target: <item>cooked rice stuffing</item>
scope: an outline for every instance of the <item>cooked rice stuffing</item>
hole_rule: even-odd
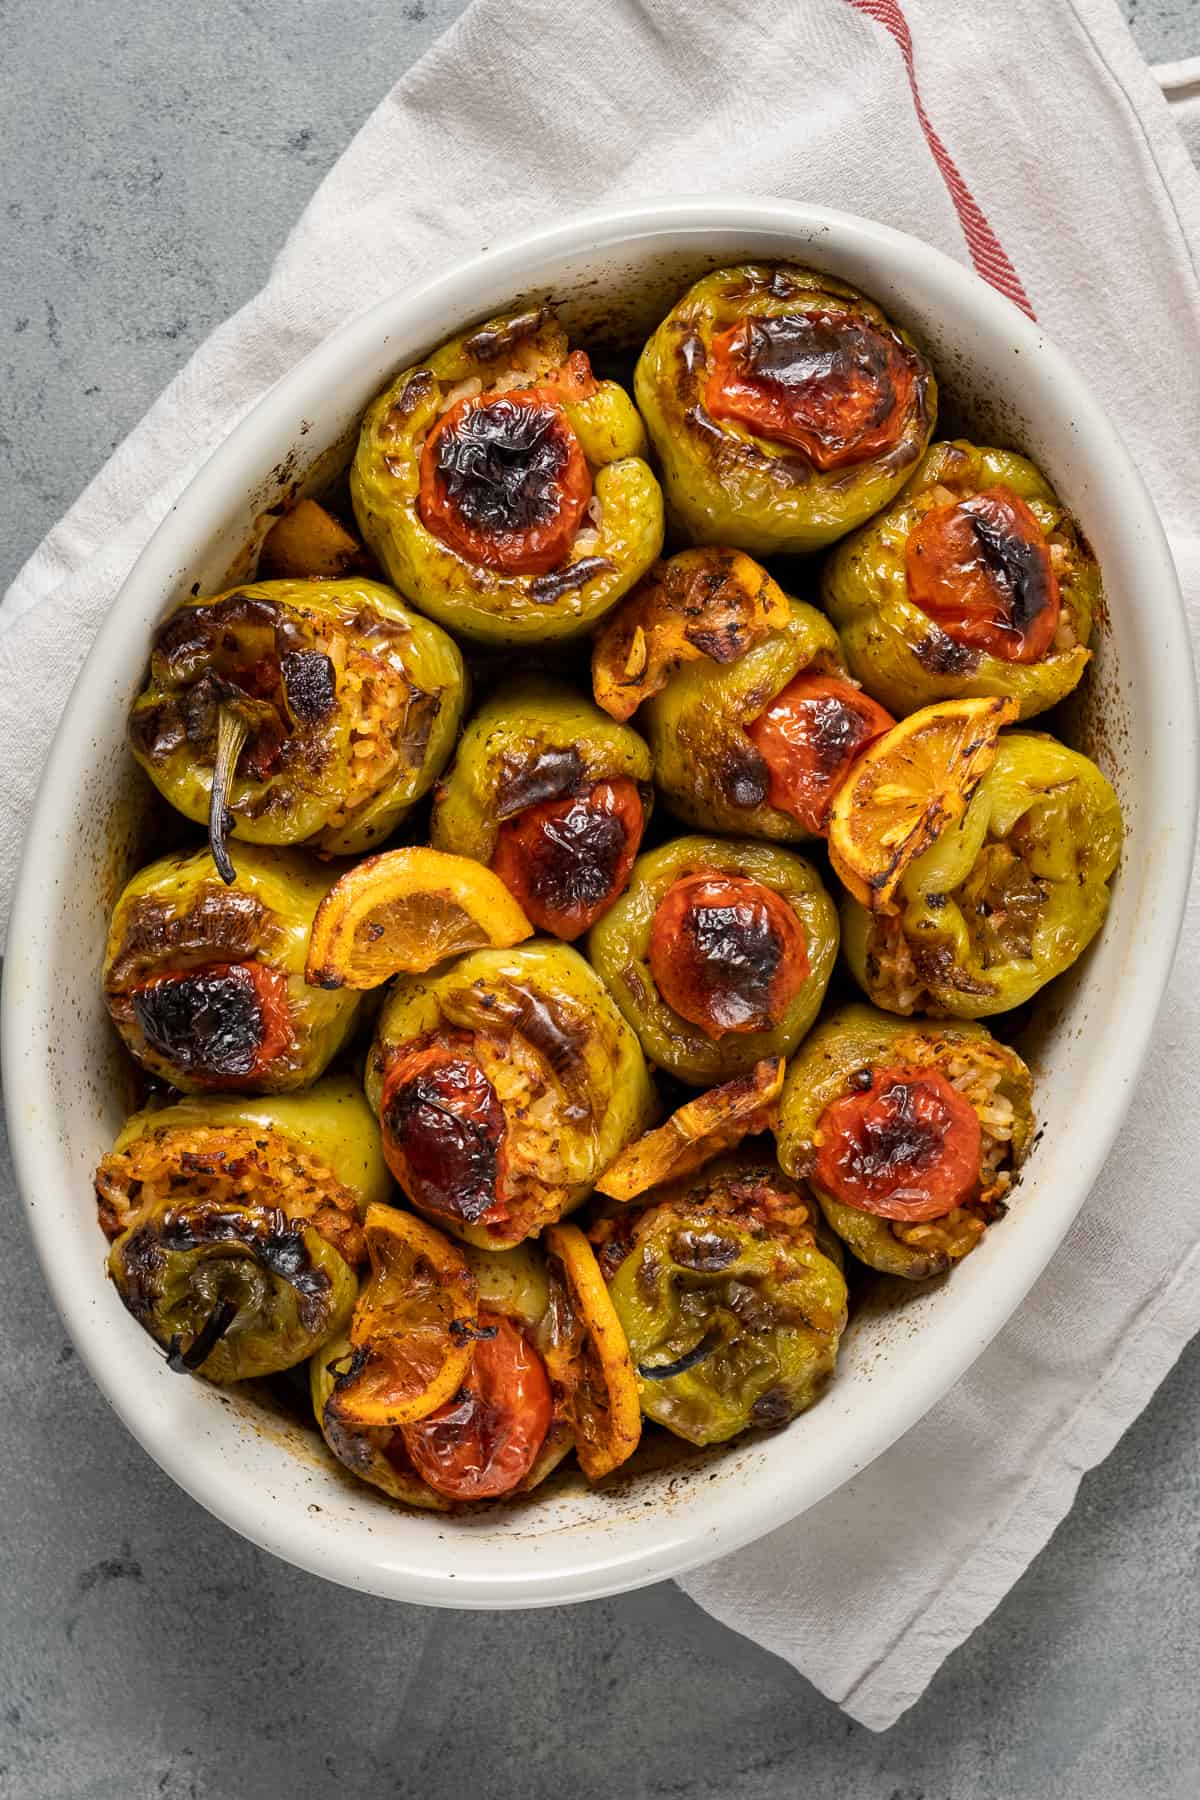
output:
[[[587,1122],[565,1121],[562,1093],[541,1056],[519,1032],[500,1039],[481,1033],[475,1037],[474,1055],[497,1095],[506,1117],[506,1194],[509,1218],[532,1231],[560,1218],[569,1198],[569,1175],[559,1150],[564,1130],[590,1129]]]
[[[95,1181],[101,1226],[110,1240],[164,1201],[277,1208],[292,1222],[310,1224],[354,1266],[365,1261],[365,1249],[356,1199],[316,1157],[269,1128],[191,1126],[148,1131],[122,1151],[108,1153],[98,1168]]]

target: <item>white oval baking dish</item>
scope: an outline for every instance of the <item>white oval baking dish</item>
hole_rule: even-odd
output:
[[[1190,658],[1173,563],[1149,498],[1114,429],[1069,363],[1016,308],[949,258],[885,227],[819,209],[752,200],[690,199],[584,216],[524,237],[387,301],[345,327],[280,382],[217,451],[155,534],[114,603],[73,692],[49,756],[28,838],[9,933],[3,1020],[4,1079],[17,1173],[50,1287],[79,1351],[106,1397],[156,1461],[199,1501],[256,1543],[314,1572],[385,1596],[451,1606],[518,1607],[594,1598],[678,1573],[759,1537],[829,1494],[911,1426],[959,1377],[1021,1301],[1082,1205],[1122,1120],[1168,975],[1191,868],[1197,733]],[[393,372],[468,324],[519,299],[553,297],[576,335],[631,341],[645,334],[697,273],[746,256],[793,258],[860,285],[927,345],[944,391],[942,425],[1025,450],[1041,464],[1092,540],[1104,572],[1108,614],[1075,732],[1118,785],[1129,833],[1104,934],[1070,977],[1052,988],[1040,1017],[1038,1111],[1045,1128],[1010,1216],[948,1281],[893,1309],[872,1307],[852,1324],[829,1396],[781,1434],[627,1475],[602,1492],[567,1477],[528,1502],[458,1519],[407,1513],[337,1471],[310,1434],[236,1390],[227,1394],[172,1374],[107,1284],[90,1174],[123,1117],[123,1081],[98,982],[108,911],[146,829],[148,792],[124,748],[125,710],[140,682],[152,625],[193,583],[218,588],[266,507],[345,457],[358,413]]]

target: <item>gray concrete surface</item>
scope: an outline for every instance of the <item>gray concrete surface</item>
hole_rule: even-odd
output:
[[[1085,1480],[1073,1514],[995,1614],[949,1661],[919,1706],[883,1738],[855,1727],[784,1665],[713,1624],[671,1587],[571,1610],[513,1617],[424,1613],[344,1593],[262,1556],[201,1513],[152,1466],[103,1405],[66,1344],[34,1264],[3,1162],[4,1254],[0,1261],[4,1451],[0,1464],[0,1795],[6,1800],[317,1800],[333,1795],[627,1800],[792,1800],[1194,1800],[1200,1789],[1200,1418],[1200,1344],[1195,1344],[1109,1461]],[[456,0],[222,0],[46,0],[34,8],[0,0],[0,327],[7,393],[0,425],[0,584],[5,581],[195,345],[259,285],[284,232],[328,164],[400,70],[458,10]],[[1197,0],[1126,0],[1142,48],[1152,60],[1200,52]]]

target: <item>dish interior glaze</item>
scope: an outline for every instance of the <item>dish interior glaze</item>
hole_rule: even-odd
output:
[[[51,1288],[79,1350],[108,1399],[151,1454],[202,1503],[262,1546],[327,1577],[395,1598],[455,1606],[518,1607],[597,1597],[677,1573],[759,1536],[820,1500],[886,1448],[962,1374],[1023,1297],[1067,1230],[1105,1156],[1131,1091],[1166,979],[1186,888],[1193,816],[1196,718],[1181,610],[1168,551],[1140,479],[1074,371],[1021,314],[956,263],[888,229],[816,209],[724,200],[675,202],[570,222],[500,250],[379,307],[328,341],[270,394],[214,457],[163,524],[115,602],[56,737],[29,841],[7,952],[4,1070],[19,1177]],[[266,509],[326,483],[349,458],[357,416],[393,373],[454,333],[513,303],[553,301],[575,339],[601,354],[642,340],[687,285],[706,270],[754,256],[794,259],[860,286],[926,347],[943,390],[939,437],[961,430],[1034,457],[1081,523],[1101,562],[1108,602],[1091,670],[1067,735],[1098,759],[1120,794],[1128,836],[1105,930],[1036,1018],[1033,1051],[1042,1134],[1008,1217],[953,1275],[897,1303],[884,1285],[855,1316],[843,1342],[838,1378],[822,1402],[779,1434],[708,1453],[655,1443],[625,1472],[593,1490],[576,1475],[554,1478],[535,1498],[453,1519],[405,1511],[338,1470],[313,1434],[248,1393],[175,1377],[108,1285],[92,1199],[91,1172],[125,1117],[128,1075],[101,1001],[99,973],[109,911],[127,874],[154,849],[163,817],[124,746],[125,713],[141,682],[153,624],[193,587],[212,592],[243,575]]]

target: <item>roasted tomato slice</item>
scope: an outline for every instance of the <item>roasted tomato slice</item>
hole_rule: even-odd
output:
[[[636,784],[627,778],[597,783],[578,795],[534,804],[501,824],[491,866],[536,928],[571,941],[587,930],[624,890],[642,837],[645,816]]]
[[[404,1442],[414,1468],[432,1489],[455,1500],[470,1501],[499,1497],[517,1487],[532,1468],[552,1420],[552,1391],[544,1364],[514,1324],[501,1316],[480,1312],[471,1366],[459,1390],[447,1403],[418,1423],[403,1429]]]
[[[386,1072],[381,1099],[382,1146],[389,1167],[414,1205],[431,1214],[470,1224],[505,1217],[503,1198],[507,1120],[495,1090],[472,1053],[471,1034],[457,1032],[396,1057]]]
[[[153,977],[135,990],[132,997],[134,1016],[149,1046],[193,1080],[219,1087],[257,1079],[293,1042],[286,978],[281,972],[256,962],[214,964],[169,972]]]
[[[749,316],[712,339],[712,370],[706,388],[706,406],[711,416],[738,422],[760,436],[795,446],[820,472],[860,462],[890,448],[901,437],[916,385],[916,358],[901,341],[852,316],[813,312],[767,317]]]
[[[1032,663],[1044,657],[1054,642],[1060,611],[1059,587],[1043,532],[1029,506],[1011,489],[999,485],[961,501],[929,510],[909,535],[906,548],[907,587],[911,600],[953,639],[1011,662]]]
[[[967,1100],[936,1070],[900,1066],[861,1070],[852,1079],[852,1091],[825,1107],[817,1127],[818,1150],[813,1179],[831,1198],[879,1217],[918,1222],[943,1216],[968,1199],[979,1183],[981,1166],[981,1130],[978,1116]]]
[[[765,711],[747,727],[747,734],[767,764],[769,775],[769,804],[793,816],[813,836],[824,834],[832,796],[860,750],[896,723],[884,708],[848,681],[803,672],[778,694]]]
[[[649,949],[650,970],[661,997],[680,1015],[715,1039],[729,1032],[746,1033],[777,1025],[810,973],[804,930],[793,909],[778,893],[755,879],[705,869],[675,880],[658,905],[651,930]]]
[[[465,398],[449,408],[428,433],[422,452],[419,503],[422,520],[432,533],[471,562],[512,574],[542,574],[564,563],[592,493],[591,477],[581,445],[562,408],[559,385]]]

